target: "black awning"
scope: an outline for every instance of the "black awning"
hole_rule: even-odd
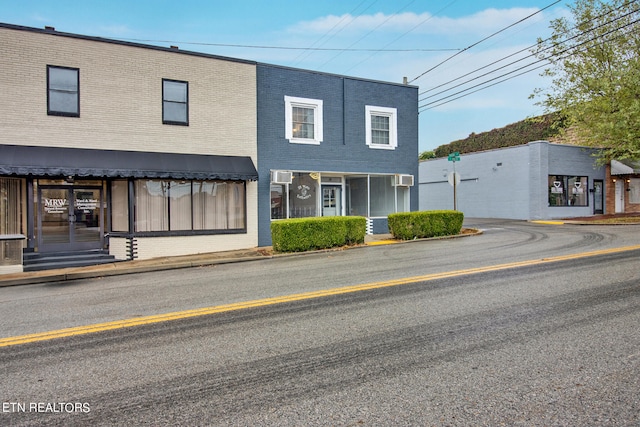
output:
[[[56,176],[126,178],[198,179],[203,180],[258,180],[258,174],[251,157],[183,154],[66,148],[7,145],[0,145],[0,175],[39,176]]]

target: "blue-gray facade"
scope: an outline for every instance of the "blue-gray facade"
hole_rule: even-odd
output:
[[[544,141],[535,141],[524,145],[460,155],[460,161],[455,163],[455,172],[460,175],[460,181],[456,188],[456,208],[468,217],[534,220],[589,216],[599,213],[605,213],[606,167],[597,166],[594,149],[570,145],[555,144]],[[450,177],[454,168],[454,163],[446,158],[421,161],[419,166],[420,210],[454,209],[453,188]]]
[[[339,215],[361,215],[369,218],[373,233],[388,233],[386,211],[418,210],[418,114],[417,107],[418,87],[373,81],[264,64],[257,64],[257,124],[259,189],[258,194],[258,241],[260,246],[271,245],[270,223],[277,219],[304,216]],[[291,105],[287,102],[314,103],[316,120],[319,114],[322,119],[311,132],[322,135],[320,140],[308,143],[297,141],[289,133]],[[395,142],[381,148],[367,143],[369,106],[389,113],[397,124],[390,130]],[[293,181],[283,184],[273,183],[276,170],[293,174]],[[415,185],[396,186],[398,175],[415,177]],[[376,197],[396,198],[394,206],[384,201],[377,202]],[[376,185],[380,186],[386,195],[376,195]],[[395,179],[395,185],[386,185]]]

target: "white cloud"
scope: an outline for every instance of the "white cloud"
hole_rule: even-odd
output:
[[[536,12],[538,8],[522,8],[496,9],[492,8],[471,15],[458,18],[440,17],[434,16],[427,12],[419,14],[410,12],[393,15],[386,15],[382,13],[367,15],[353,16],[349,14],[338,16],[332,15],[321,17],[312,21],[304,21],[291,26],[287,31],[298,34],[322,34],[342,32],[350,33],[376,30],[403,33],[413,29],[413,33],[417,34],[448,35],[466,33],[484,33],[506,27]],[[543,19],[540,14],[530,18],[533,23]]]

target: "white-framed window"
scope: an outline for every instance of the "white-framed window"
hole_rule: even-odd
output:
[[[366,143],[370,148],[377,149],[385,149],[392,150],[397,147],[397,109],[395,108],[372,106],[366,106],[365,122],[366,128]]]
[[[323,139],[323,101],[320,100],[285,96],[285,137],[291,143],[314,144],[319,145]]]

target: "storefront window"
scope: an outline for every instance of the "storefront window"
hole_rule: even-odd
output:
[[[397,207],[396,212],[410,212],[410,187],[396,187],[397,195]]]
[[[318,181],[311,177],[309,173],[294,173],[292,184],[289,185],[289,204],[290,208],[289,217],[291,218],[312,217],[317,216],[317,201]]]
[[[0,234],[22,234],[22,221],[23,205],[22,192],[23,180],[12,178],[0,178]]]
[[[216,230],[239,229],[245,228],[245,196],[244,183],[234,182],[194,181],[192,193],[193,201],[193,207],[194,229],[199,230]]]
[[[191,183],[190,181],[171,181],[169,184],[169,188],[170,230],[192,230]]]
[[[128,232],[128,220],[129,216],[128,201],[128,182],[125,180],[117,180],[111,182],[111,226],[113,231],[124,232]]]
[[[135,230],[140,232],[149,231],[220,230],[234,230],[246,228],[245,191],[244,182],[137,180],[135,184]]]
[[[270,193],[271,219],[282,219],[286,218],[287,206],[286,189],[285,185],[279,184],[271,184],[270,189]]]
[[[549,195],[549,206],[588,206],[588,177],[555,175],[550,175],[548,179]]]
[[[410,211],[410,187],[395,186],[395,175],[347,175],[339,177],[332,174],[323,177],[321,173],[294,173],[292,183],[288,185],[270,184],[271,220],[290,218],[312,217],[330,214],[335,215],[333,211],[327,209],[327,193],[321,197],[317,197],[320,190],[319,180],[322,179],[322,187],[325,191],[330,187],[338,187],[337,199],[333,207],[339,212],[349,216],[384,217],[392,213]],[[344,202],[344,209],[337,204]]]
[[[354,177],[346,177],[347,191],[347,195],[346,199],[347,205],[347,214],[351,216],[361,216],[368,217],[368,193],[369,189],[367,176],[362,177],[356,176]]]
[[[135,231],[165,231],[169,230],[168,215],[168,182],[155,180],[136,180],[134,185],[135,189]]]
[[[628,182],[629,192],[629,203],[632,204],[640,204],[640,179],[636,178],[630,178]]]
[[[394,176],[370,176],[370,213],[371,217],[383,217],[395,212],[395,188],[393,185]]]

